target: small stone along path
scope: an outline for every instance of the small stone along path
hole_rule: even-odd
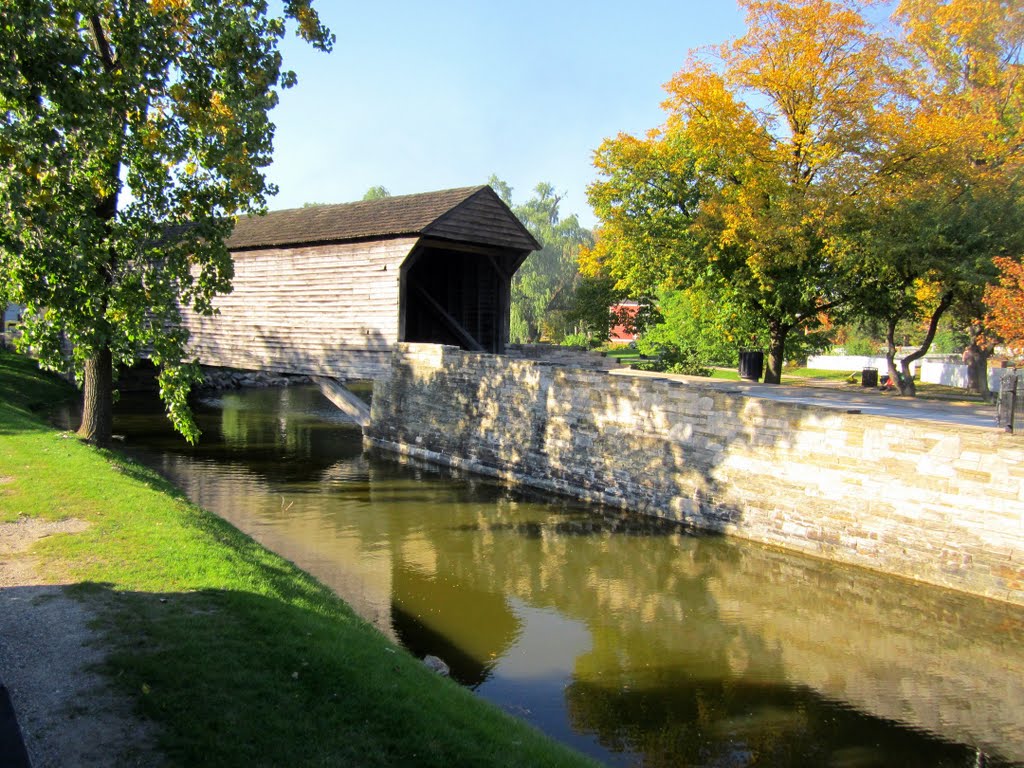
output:
[[[78,533],[88,528],[85,522],[73,519],[52,522],[28,517],[15,522],[0,523],[0,765],[11,768],[105,768],[109,766],[157,766],[164,763],[153,747],[153,730],[134,715],[132,702],[112,690],[97,670],[106,657],[97,633],[91,626],[101,606],[90,601],[103,599],[67,595],[66,586],[50,583],[31,552],[32,545],[49,535]],[[5,705],[11,706],[16,717],[5,715]]]

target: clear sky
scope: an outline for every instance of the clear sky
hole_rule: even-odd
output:
[[[492,172],[511,184],[515,203],[525,202],[536,184],[545,180],[565,195],[561,214],[577,213],[586,226],[595,223],[585,198],[585,186],[595,178],[591,155],[604,138],[620,132],[641,133],[662,123],[663,84],[683,65],[690,49],[719,43],[742,34],[742,15],[733,0],[636,0],[632,4],[605,0],[523,0],[505,4],[488,0],[382,0],[366,3],[319,0],[320,16],[338,37],[334,52],[325,56],[292,37],[283,46],[285,65],[298,73],[299,85],[285,92],[272,116],[277,126],[275,160],[268,177],[281,188],[270,209],[296,207],[308,202],[335,203],[360,199],[369,187],[381,184],[396,195],[486,183]]]

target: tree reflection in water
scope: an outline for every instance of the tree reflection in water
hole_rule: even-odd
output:
[[[128,435],[127,449],[169,476],[199,503],[217,512],[330,585],[379,627],[420,655],[431,653],[447,660],[456,678],[556,736],[611,763],[660,766],[833,765],[967,766],[984,754],[986,766],[1024,764],[1024,612],[1014,608],[721,538],[694,536],[676,526],[618,513],[602,513],[427,467],[364,455],[359,430],[341,422],[313,388],[229,392],[197,408],[205,440],[192,449],[162,428],[160,412],[123,402],[117,430]]]

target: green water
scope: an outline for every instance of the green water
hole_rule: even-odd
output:
[[[691,535],[677,528],[516,491],[480,479],[364,454],[360,433],[311,387],[224,393],[197,405],[203,440],[192,449],[170,432],[156,402],[126,396],[119,405],[116,430],[126,436],[125,450],[165,474],[196,500],[329,584],[367,618],[415,654],[441,656],[458,681],[549,734],[612,765],[679,766],[1024,766],[1024,610],[720,538]]]

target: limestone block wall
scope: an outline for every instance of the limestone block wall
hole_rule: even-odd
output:
[[[396,345],[390,377],[375,384],[371,421],[364,434],[369,444],[529,485],[683,522],[704,530],[726,534],[1024,605],[1024,439],[992,430],[865,415],[745,397],[694,384],[577,370],[432,345]]]

